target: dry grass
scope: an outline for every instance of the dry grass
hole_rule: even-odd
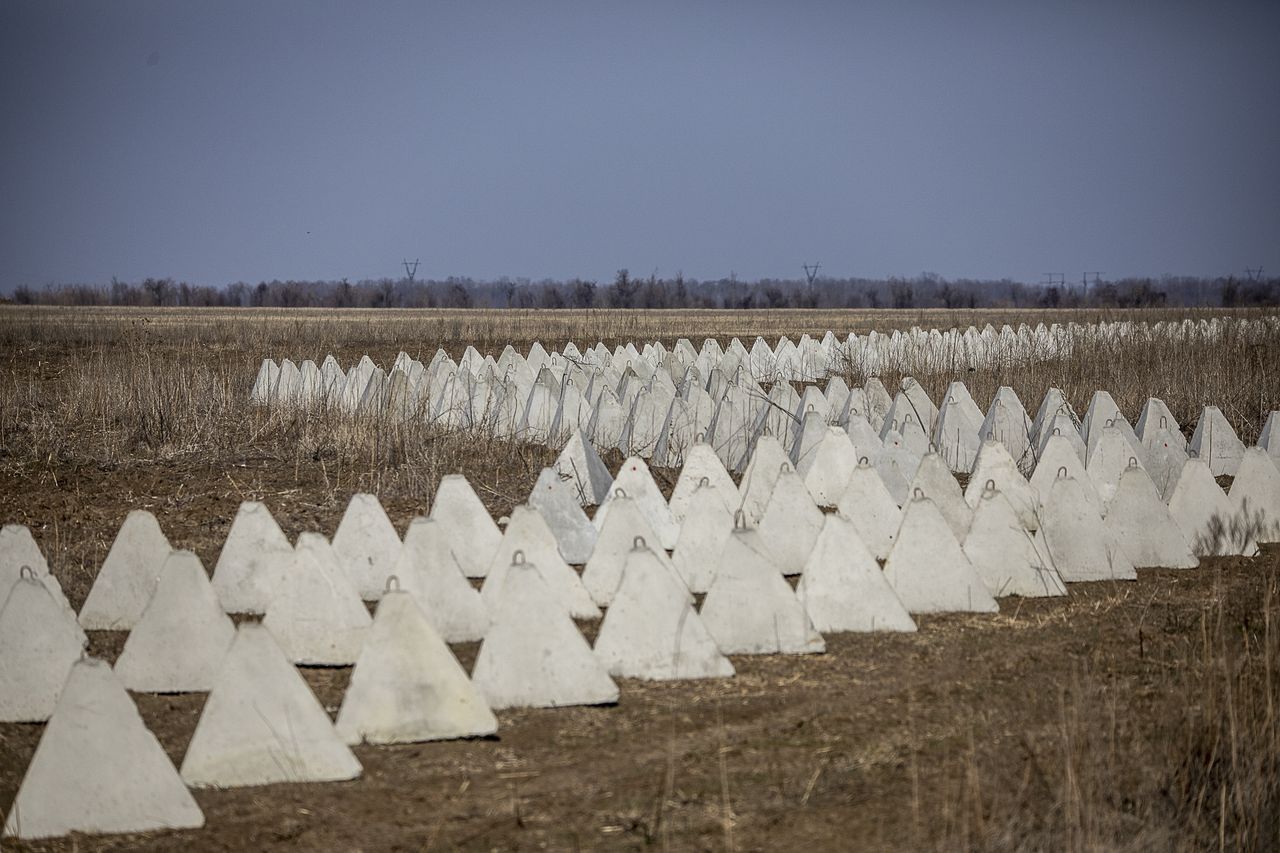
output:
[[[1017,762],[1008,749],[983,748],[970,739],[950,764],[951,783],[933,820],[947,828],[938,837],[937,850],[965,849],[994,851],[1211,850],[1269,851],[1280,841],[1280,630],[1276,630],[1278,585],[1273,571],[1265,580],[1262,601],[1244,600],[1217,587],[1195,618],[1184,612],[1164,614],[1170,624],[1139,627],[1139,672],[1126,672],[1125,658],[1132,650],[1098,650],[1089,667],[1077,667],[1053,697],[1052,725],[1020,732],[1014,750],[1023,763],[1022,774],[1009,772]],[[1140,686],[1136,696],[1131,693],[1135,673]]]

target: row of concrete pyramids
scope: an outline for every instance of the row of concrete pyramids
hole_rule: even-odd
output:
[[[489,695],[497,708],[512,704],[565,704],[578,701],[613,701],[617,694],[608,674],[648,677],[711,677],[733,673],[724,653],[821,651],[819,630],[914,629],[909,613],[942,610],[995,610],[992,594],[1064,594],[1063,580],[1133,577],[1133,565],[1195,565],[1186,543],[1173,547],[1181,536],[1142,469],[1132,462],[1122,472],[1104,518],[1094,507],[1088,475],[1078,478],[1060,467],[1029,531],[996,481],[1016,487],[1021,475],[1002,444],[985,444],[975,480],[988,475],[963,537],[956,534],[955,510],[968,504],[937,454],[926,454],[913,477],[913,494],[891,536],[885,569],[880,570],[867,543],[873,517],[898,512],[877,474],[863,464],[849,483],[851,517],[817,515],[817,536],[809,543],[815,509],[805,485],[787,461],[772,465],[784,455],[780,444],[767,438],[758,448],[739,493],[711,450],[703,445],[696,464],[685,465],[670,504],[663,502],[642,460],[628,460],[597,513],[597,539],[613,542],[646,528],[645,512],[661,515],[658,506],[684,513],[673,558],[636,537],[620,568],[608,560],[583,573],[582,582],[610,606],[593,656],[569,619],[574,606],[564,584],[577,576],[563,570],[562,533],[548,550],[542,536],[543,569],[517,550],[508,564],[500,555],[486,585],[499,598],[498,613],[486,637],[474,679],[491,685]],[[194,626],[224,624],[222,635],[232,630],[216,604],[202,567],[192,555],[175,552],[168,560],[160,581],[147,609],[157,608],[189,634]],[[564,530],[536,505],[560,494],[550,505],[581,510],[578,471],[596,468],[581,437],[557,462],[571,473],[544,472],[525,512],[516,511],[501,541],[509,547],[527,540],[515,537],[517,517],[531,520],[525,529]],[[29,636],[33,625],[13,616],[37,614],[36,625],[62,626],[67,651],[77,654],[83,643],[65,604],[46,591],[31,569],[0,612],[0,636]],[[691,607],[687,577],[675,566],[685,548],[704,549],[719,536],[725,536],[700,614]],[[1187,506],[1196,512],[1217,487],[1204,462],[1192,459],[1183,467],[1175,493],[1190,495]],[[404,605],[398,611],[416,613],[419,637],[407,647],[418,650],[431,646],[422,636],[435,637],[432,661],[452,660],[459,691],[470,685],[420,607]],[[224,738],[207,737],[214,785],[238,778],[218,762],[244,745],[212,719],[207,728]],[[536,624],[531,633],[546,640],[558,636],[549,654],[526,656],[539,646],[518,622],[531,600],[543,602],[538,614],[554,614],[558,632]],[[49,791],[24,797],[9,817],[15,833],[39,832],[41,809]],[[1266,453],[1250,451],[1237,482],[1252,476],[1280,497],[1280,478]],[[747,493],[759,493],[769,470],[776,470],[759,528],[746,526]],[[274,644],[270,610],[267,628],[253,644],[252,662],[269,658],[287,668],[288,656]],[[358,672],[367,654],[366,670],[387,670],[388,653],[367,640],[356,656]],[[33,793],[64,753],[49,746],[50,758],[33,763]],[[782,580],[788,563],[806,552],[795,594]],[[46,600],[44,609],[13,597],[23,588],[39,586]],[[739,522],[724,535],[730,490],[737,493]],[[131,670],[126,658],[136,635],[147,636],[145,614],[117,665],[117,674]],[[301,572],[329,587],[340,571]],[[281,767],[267,736],[262,766]],[[321,537],[299,539],[299,551],[328,545]],[[503,643],[514,653],[486,657],[483,650]],[[186,613],[193,601],[205,601],[201,619]],[[500,602],[519,589],[518,603],[504,611]],[[172,633],[164,645],[192,646],[189,635],[177,643]],[[353,589],[346,597],[350,613],[359,603]],[[283,765],[306,767],[296,755]],[[374,635],[382,605],[367,632]],[[44,786],[65,793],[66,783]],[[302,608],[313,617],[325,608]],[[229,653],[219,672],[231,668]],[[406,601],[412,596],[390,596],[391,601]],[[290,636],[286,619],[280,633]],[[193,768],[189,781],[201,779]]]
[[[757,382],[820,380],[832,373],[850,370],[867,375],[925,370],[961,370],[1002,362],[1025,364],[1043,357],[1067,352],[1080,340],[1156,339],[1185,340],[1191,338],[1214,340],[1229,328],[1245,334],[1262,334],[1275,320],[1214,319],[1174,323],[1115,322],[1009,326],[925,331],[917,327],[884,335],[872,331],[863,337],[852,333],[842,340],[830,330],[816,340],[805,333],[795,343],[784,335],[772,346],[758,336],[749,349],[735,336],[725,348],[709,337],[697,350],[687,338],[681,338],[669,349],[660,342],[619,345],[611,351],[601,343],[580,350],[572,341],[557,352],[535,342],[524,356],[508,345],[496,361],[468,346],[457,364],[439,349],[426,367],[402,353],[394,366],[411,375],[424,370],[434,380],[442,365],[476,378],[498,379],[521,378],[530,384],[546,366],[559,378],[569,375],[581,379],[571,368],[613,371],[619,379],[628,367],[645,380],[660,368],[678,383],[692,369],[705,381],[716,371],[733,380],[743,376]],[[323,363],[264,360],[251,397],[257,403],[308,401],[319,396],[331,397],[350,408],[361,404],[369,379],[377,367],[365,358],[352,369],[360,369],[359,383],[354,385],[330,356]]]
[[[642,460],[628,459],[615,481],[580,433],[571,438],[553,470],[544,471],[530,496],[530,507],[514,514],[507,536],[517,543],[498,554],[502,535],[464,478],[456,476],[443,480],[430,518],[414,520],[403,543],[373,496],[355,495],[335,535],[331,552],[324,538],[310,533],[292,547],[263,505],[247,503],[241,508],[215,569],[213,587],[224,610],[267,613],[273,590],[293,563],[337,565],[361,597],[376,600],[388,575],[402,576],[413,586],[432,587],[437,579],[419,577],[424,567],[448,563],[470,577],[486,577],[492,563],[502,565],[514,550],[532,551],[554,538],[561,560],[586,566],[585,582],[599,603],[608,558],[616,563],[619,546],[642,534],[666,550],[678,550],[684,516],[693,491],[703,481],[719,486],[726,516],[741,510],[748,523],[762,525],[783,566],[799,570],[809,546],[789,547],[798,528],[790,517],[808,507],[810,540],[816,537],[818,507],[841,508],[856,523],[875,517],[870,497],[847,495],[869,466],[839,429],[829,427],[812,442],[796,441],[789,456],[772,436],[761,437],[738,491],[708,445],[696,444],[667,507]],[[1159,478],[1152,478],[1131,439],[1110,418],[1086,453],[1087,466],[1080,460],[1079,448],[1059,430],[1048,436],[1028,482],[1003,443],[986,441],[965,497],[971,511],[988,481],[1002,492],[1028,530],[1037,530],[1039,507],[1063,473],[1081,481],[1091,502],[1105,518],[1116,500],[1122,476],[1133,470],[1166,502],[1184,507],[1190,483],[1216,473],[1205,462],[1185,456],[1177,466],[1162,462]],[[137,511],[127,518],[78,617],[84,628],[132,629],[151,599],[159,566],[171,549],[151,514]],[[1220,532],[1256,527],[1253,538],[1273,536],[1272,458],[1257,447],[1241,454],[1230,500],[1216,487],[1198,491],[1200,504],[1215,511],[1182,532],[1190,544],[1204,540],[1213,521]],[[876,479],[898,508],[918,489],[944,505],[956,535],[963,536],[971,518],[953,498],[960,492],[936,453],[917,457],[903,451],[877,460]],[[456,595],[427,605],[440,621],[447,640],[476,640],[483,634],[478,610]],[[612,554],[597,539],[616,497],[631,495],[642,509],[644,526],[628,522],[606,540]],[[5,530],[11,576],[19,564],[44,566],[31,538]],[[879,531],[862,531],[881,558],[896,520]],[[684,582],[699,592],[694,561],[677,552],[674,562],[684,568]],[[312,645],[299,641],[298,663],[350,663],[313,658]],[[1249,538],[1237,536],[1208,551],[1246,547]],[[777,497],[779,481],[799,493],[800,501]],[[593,526],[580,507],[600,503]],[[591,604],[580,595],[579,616],[595,616]],[[342,634],[318,631],[333,645]],[[709,525],[699,519],[690,535]]]
[[[119,665],[129,687],[141,690],[206,690],[217,659],[192,667],[186,660],[156,672],[146,666],[148,648],[165,648],[174,622],[217,629],[221,612],[262,612],[296,663],[349,664],[355,661],[369,620],[359,598],[378,599],[383,579],[393,573],[416,592],[440,636],[452,642],[481,640],[489,622],[484,604],[500,586],[496,580],[478,595],[463,579],[501,573],[516,550],[535,555],[576,617],[597,617],[620,583],[622,560],[637,536],[659,544],[659,558],[686,588],[707,592],[734,519],[760,528],[764,549],[782,574],[804,574],[826,525],[809,481],[801,480],[777,442],[766,436],[738,490],[707,446],[699,446],[681,473],[669,505],[663,501],[642,460],[629,460],[608,487],[593,525],[580,508],[586,493],[603,466],[579,437],[539,479],[526,506],[516,508],[505,534],[499,531],[463,477],[449,477],[442,483],[432,516],[413,521],[403,543],[373,496],[354,496],[332,546],[318,534],[303,534],[292,548],[262,504],[246,503],[238,514],[207,591],[194,585],[205,576],[194,557],[186,553],[173,590],[162,586],[157,568],[170,558],[169,544],[150,513],[134,512],[126,520],[79,618],[87,628],[135,628],[151,606],[159,625],[130,639]],[[1253,553],[1255,539],[1274,539],[1280,510],[1274,465],[1266,454],[1251,448],[1227,499],[1202,461],[1190,459],[1182,467],[1166,508],[1145,472],[1132,456],[1126,464],[1083,469],[1062,436],[1054,436],[1047,456],[1027,483],[1001,444],[988,442],[977,474],[964,494],[935,454],[926,454],[912,474],[911,493],[931,499],[960,543],[965,543],[986,495],[997,492],[1027,534],[1041,537],[1037,554],[1053,570],[1055,550],[1067,556],[1084,547],[1118,541],[1134,566],[1194,565],[1196,554]],[[888,559],[904,516],[878,473],[864,463],[855,467],[835,504],[871,554]],[[1067,536],[1056,549],[1051,542],[1055,491],[1074,490],[1111,529],[1105,535]],[[7,527],[0,536],[5,566],[36,565],[65,613],[71,613],[26,528]],[[1061,586],[1043,571],[1020,579],[993,575],[987,579],[991,593],[1044,594]],[[1115,576],[1115,572],[1090,575],[1112,557],[1061,573],[1069,580]],[[580,582],[567,566],[585,564]],[[187,614],[182,602],[204,605]]]
[[[395,574],[417,587],[434,588],[439,577],[421,577],[428,566],[449,565],[442,578],[484,577],[517,550],[540,554],[553,541],[563,562],[584,565],[587,592],[600,604],[608,584],[596,578],[616,576],[618,553],[638,535],[671,551],[687,585],[702,593],[708,585],[695,581],[700,567],[678,547],[691,497],[700,484],[713,484],[724,499],[720,531],[738,510],[749,524],[762,526],[783,567],[799,571],[817,534],[819,507],[842,509],[882,559],[898,518],[870,527],[878,501],[851,487],[868,481],[869,461],[857,457],[843,430],[828,427],[814,442],[796,441],[789,456],[772,436],[762,436],[738,490],[708,445],[695,445],[667,507],[642,460],[629,459],[615,480],[580,433],[571,439],[552,470],[543,471],[526,506],[514,513],[506,537],[513,542],[500,554],[503,536],[463,477],[443,479],[430,518],[414,520],[403,543],[373,496],[354,496],[330,546],[320,535],[308,534],[292,547],[263,505],[246,502],[238,514],[214,573],[213,588],[225,611],[267,613],[273,591],[293,564],[337,566],[361,598],[376,600],[388,575]],[[1274,536],[1273,459],[1258,447],[1242,453],[1230,499],[1216,486],[1192,489],[1190,483],[1214,480],[1212,466],[1184,455],[1179,465],[1165,465],[1153,479],[1130,438],[1109,417],[1083,461],[1078,446],[1059,431],[1048,436],[1028,482],[1003,443],[986,441],[961,506],[958,489],[938,454],[882,456],[874,468],[876,485],[900,508],[918,490],[942,505],[957,536],[963,537],[987,482],[999,489],[1029,532],[1039,529],[1038,514],[1056,481],[1066,474],[1080,481],[1086,495],[1104,518],[1129,495],[1120,493],[1121,479],[1131,471],[1169,505],[1183,509],[1183,538],[1207,553],[1246,549],[1250,539]],[[134,512],[125,521],[78,618],[87,629],[132,629],[154,593],[158,569],[171,548],[150,513]],[[477,640],[483,635],[483,618],[461,591],[425,604],[449,641]],[[19,565],[45,565],[27,531],[3,535],[12,580]],[[633,496],[642,522],[613,525],[603,543],[598,538],[616,498]],[[321,641],[297,641],[299,663],[351,663],[325,659]],[[597,616],[587,597],[579,593],[576,615]],[[332,625],[314,632],[327,643],[341,645]],[[587,504],[601,504],[592,525],[580,508]],[[1184,510],[1195,503],[1214,512],[1192,518]],[[688,536],[711,526],[699,516]],[[799,529],[809,530],[808,540],[792,546]],[[1221,541],[1208,548],[1211,525]]]
[[[844,427],[857,447],[868,455],[903,445],[919,456],[930,444],[942,452],[954,472],[970,471],[981,440],[997,437],[1025,467],[1050,433],[1075,431],[1085,443],[1091,422],[1105,423],[1104,411],[1128,425],[1107,393],[1096,394],[1082,427],[1059,391],[1048,392],[1033,422],[1011,388],[1001,388],[984,414],[962,382],[950,385],[939,407],[917,382],[907,377],[893,396],[874,375],[861,387],[849,388],[840,376],[797,392],[791,382],[773,382],[769,390],[738,366],[707,371],[676,358],[687,354],[678,346],[654,366],[642,356],[620,370],[535,349],[528,360],[509,347],[499,360],[466,357],[457,365],[440,350],[427,367],[401,352],[389,374],[366,357],[345,375],[331,357],[320,370],[308,361],[301,372],[287,360],[283,369],[264,361],[250,398],[257,402],[289,405],[333,399],[351,411],[389,412],[395,417],[424,419],[450,428],[478,430],[502,437],[560,446],[574,430],[583,431],[598,449],[616,448],[626,455],[638,455],[663,468],[680,465],[688,448],[701,439],[713,444],[725,465],[737,473],[745,467],[757,436],[768,431],[790,445],[811,421],[810,435],[823,423]],[[1242,448],[1221,412],[1192,443],[1212,452],[1211,467],[1230,466]],[[1176,441],[1179,430],[1167,407],[1160,403],[1152,419],[1145,409],[1138,421],[1144,443],[1156,443],[1162,425]],[[1262,446],[1280,447],[1280,439],[1264,436]],[[734,363],[733,347],[720,361]]]

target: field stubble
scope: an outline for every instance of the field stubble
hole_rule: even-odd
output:
[[[1273,849],[1280,838],[1276,575],[1280,555],[1272,548],[1256,561],[1211,560],[1198,572],[1143,571],[1137,584],[1074,585],[1066,601],[1003,600],[1001,616],[927,618],[915,637],[835,636],[820,658],[738,658],[739,678],[722,684],[626,685],[618,708],[503,713],[501,740],[359,750],[367,775],[356,784],[199,793],[210,826],[187,839],[195,846],[625,847],[756,849],[800,846],[902,849]],[[30,524],[74,605],[80,605],[127,509],[151,508],[176,546],[192,548],[211,569],[240,499],[265,499],[291,538],[306,528],[332,532],[351,493],[377,492],[400,530],[427,508],[442,474],[464,472],[496,517],[520,502],[554,451],[381,418],[252,409],[245,400],[261,357],[338,358],[345,365],[366,352],[386,366],[400,349],[424,358],[442,345],[456,358],[468,343],[496,355],[505,344],[700,339],[848,331],[1102,317],[1004,312],[335,312],[121,311],[0,308],[0,519]],[[916,377],[937,401],[949,380],[962,379],[984,407],[1000,385],[1010,385],[1031,409],[1052,384],[1082,413],[1094,389],[1107,389],[1132,419],[1147,396],[1161,396],[1189,433],[1203,404],[1218,404],[1248,443],[1280,399],[1280,340],[1252,341],[1229,335],[1214,343],[1096,344],[1035,364]],[[180,758],[204,697],[136,697],[145,717],[175,760]],[[8,808],[41,727],[0,725],[0,809]],[[348,670],[305,671],[327,705],[338,703]],[[172,847],[175,838],[79,839],[79,847]],[[94,647],[112,658],[121,638],[106,635]],[[658,471],[659,483],[669,490],[675,472]]]

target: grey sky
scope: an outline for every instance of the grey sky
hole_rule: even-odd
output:
[[[421,276],[611,277],[617,268],[709,278],[799,277],[801,261],[822,260],[824,274],[878,276],[919,272],[1038,281],[1044,272],[1240,274],[1247,265],[1280,271],[1280,2],[1198,2],[573,3],[59,2],[4,0],[0,7],[0,286],[169,276],[197,283],[399,275],[401,257],[422,258]]]

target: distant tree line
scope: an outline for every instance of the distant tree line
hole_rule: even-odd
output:
[[[12,301],[22,304],[136,306],[319,308],[508,308],[531,309],[588,308],[823,308],[951,308],[1268,306],[1280,304],[1280,278],[1254,279],[1171,276],[1090,282],[1087,288],[1080,284],[1027,284],[1010,280],[947,279],[933,273],[884,279],[820,277],[811,286],[802,280],[764,279],[744,283],[733,276],[714,280],[656,277],[636,278],[623,268],[607,285],[579,278],[566,281],[499,278],[496,282],[453,277],[442,280],[377,279],[373,280],[237,282],[226,286],[194,285],[169,278],[149,278],[134,284],[113,279],[110,285],[50,285],[39,288],[18,286]]]

